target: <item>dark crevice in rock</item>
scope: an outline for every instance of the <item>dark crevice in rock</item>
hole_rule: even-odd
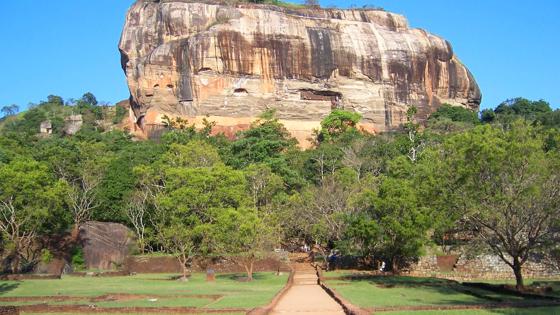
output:
[[[311,46],[311,52],[312,56],[311,60],[312,66],[313,76],[317,78],[325,79],[329,78],[336,67],[334,63],[333,50],[332,51],[330,31],[325,29],[313,28],[308,28],[307,30]]]
[[[180,75],[178,87],[178,91],[179,101],[192,101],[193,97],[191,75],[190,57],[189,54],[188,40],[183,40],[178,47],[177,56],[176,60],[177,60],[178,71]]]

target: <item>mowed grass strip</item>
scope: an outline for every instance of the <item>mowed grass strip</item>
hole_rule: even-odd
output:
[[[254,282],[241,282],[236,280],[244,274],[229,274],[217,275],[216,282],[205,282],[205,274],[197,273],[192,275],[188,282],[183,282],[171,279],[173,275],[165,274],[145,274],[123,277],[81,277],[65,276],[59,280],[0,281],[0,298],[50,297],[73,297],[73,300],[58,300],[46,298],[38,298],[38,301],[3,301],[0,305],[31,305],[45,303],[52,305],[89,305],[93,304],[99,307],[191,307],[216,309],[239,308],[244,308],[248,309],[267,304],[286,283],[288,275],[277,276],[272,273],[258,273],[254,275]],[[114,295],[116,297],[91,302],[92,298]],[[132,295],[123,298],[118,295]],[[142,297],[133,297],[137,295]]]
[[[525,308],[527,309],[520,308],[498,309],[491,309],[483,310],[485,309],[475,310],[445,310],[439,311],[435,310],[431,311],[406,311],[376,312],[376,314],[389,315],[464,315],[512,315],[560,315],[560,307],[538,307],[536,308]]]
[[[395,276],[373,276],[367,277],[363,276],[354,278],[332,279],[327,278],[325,284],[334,289],[351,303],[364,308],[382,308],[425,306],[463,306],[503,303],[518,303],[526,301],[521,297],[474,288],[467,287],[455,282],[442,279]],[[339,277],[338,273],[326,273],[325,277]],[[345,272],[342,277],[350,276]]]

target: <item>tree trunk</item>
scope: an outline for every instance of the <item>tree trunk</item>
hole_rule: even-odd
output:
[[[399,259],[397,257],[393,257],[392,260],[392,272],[395,274],[399,274],[400,270],[399,263]]]
[[[188,273],[188,266],[187,268],[188,259],[184,257],[179,257],[178,259],[181,265],[182,269],[182,275],[181,280],[186,281],[189,279],[187,277]]]
[[[250,264],[250,271],[249,280],[252,281],[253,279],[254,262],[253,260],[252,260]]]
[[[146,252],[146,247],[144,239],[144,237],[137,233],[138,237],[138,241],[137,241],[141,256],[142,254],[143,256]]]
[[[245,261],[245,271],[247,274],[247,281],[253,281],[253,267],[255,263],[256,262],[252,259]]]
[[[253,272],[254,262],[255,261],[251,260],[247,263],[246,263],[245,267],[247,275],[247,281],[252,281],[253,279]]]
[[[12,273],[14,274],[18,274],[20,269],[20,256],[18,251],[16,251],[14,257],[13,261],[12,262]]]
[[[516,280],[516,286],[517,290],[519,290],[523,289],[524,285],[523,283],[522,266],[521,262],[519,261],[519,257],[514,257],[513,260],[513,264],[512,269],[513,269]]]
[[[71,234],[71,238],[73,242],[77,242],[79,237],[79,230],[80,224],[76,222],[75,221]]]

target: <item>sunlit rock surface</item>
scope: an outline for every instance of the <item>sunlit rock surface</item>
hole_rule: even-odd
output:
[[[418,119],[424,119],[440,105],[445,103],[477,110],[481,100],[480,90],[469,70],[461,63],[446,40],[420,29],[410,29],[404,16],[377,10],[300,9],[293,10],[272,6],[248,4],[233,6],[183,1],[137,1],[129,10],[120,44],[122,63],[130,89],[133,126],[146,135],[159,127],[162,115],[187,117],[199,125],[204,117],[217,123],[216,130],[231,133],[247,127],[264,110],[274,108],[282,122],[303,145],[322,119],[335,107],[362,113],[364,118],[362,127],[372,132],[381,132],[399,127],[404,121],[407,107],[414,104],[419,110]]]

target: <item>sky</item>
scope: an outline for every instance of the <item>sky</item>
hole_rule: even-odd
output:
[[[126,12],[134,0],[58,0],[52,1],[19,0],[3,2],[0,17],[0,106],[14,104],[24,108],[31,102],[38,103],[52,93],[67,98],[78,98],[87,91],[94,93],[100,101],[114,103],[129,97],[125,78],[120,66],[120,57],[117,47]],[[560,107],[560,5],[560,1],[550,0],[517,1],[513,0],[472,0],[464,1],[442,0],[352,0],[348,1],[332,0],[321,0],[321,5],[341,7],[371,5],[381,7],[389,11],[405,15],[412,27],[425,29],[450,41],[458,57],[471,71],[480,85],[483,95],[482,108],[493,108],[504,100],[520,96],[535,100],[542,99],[548,100],[555,109]]]

